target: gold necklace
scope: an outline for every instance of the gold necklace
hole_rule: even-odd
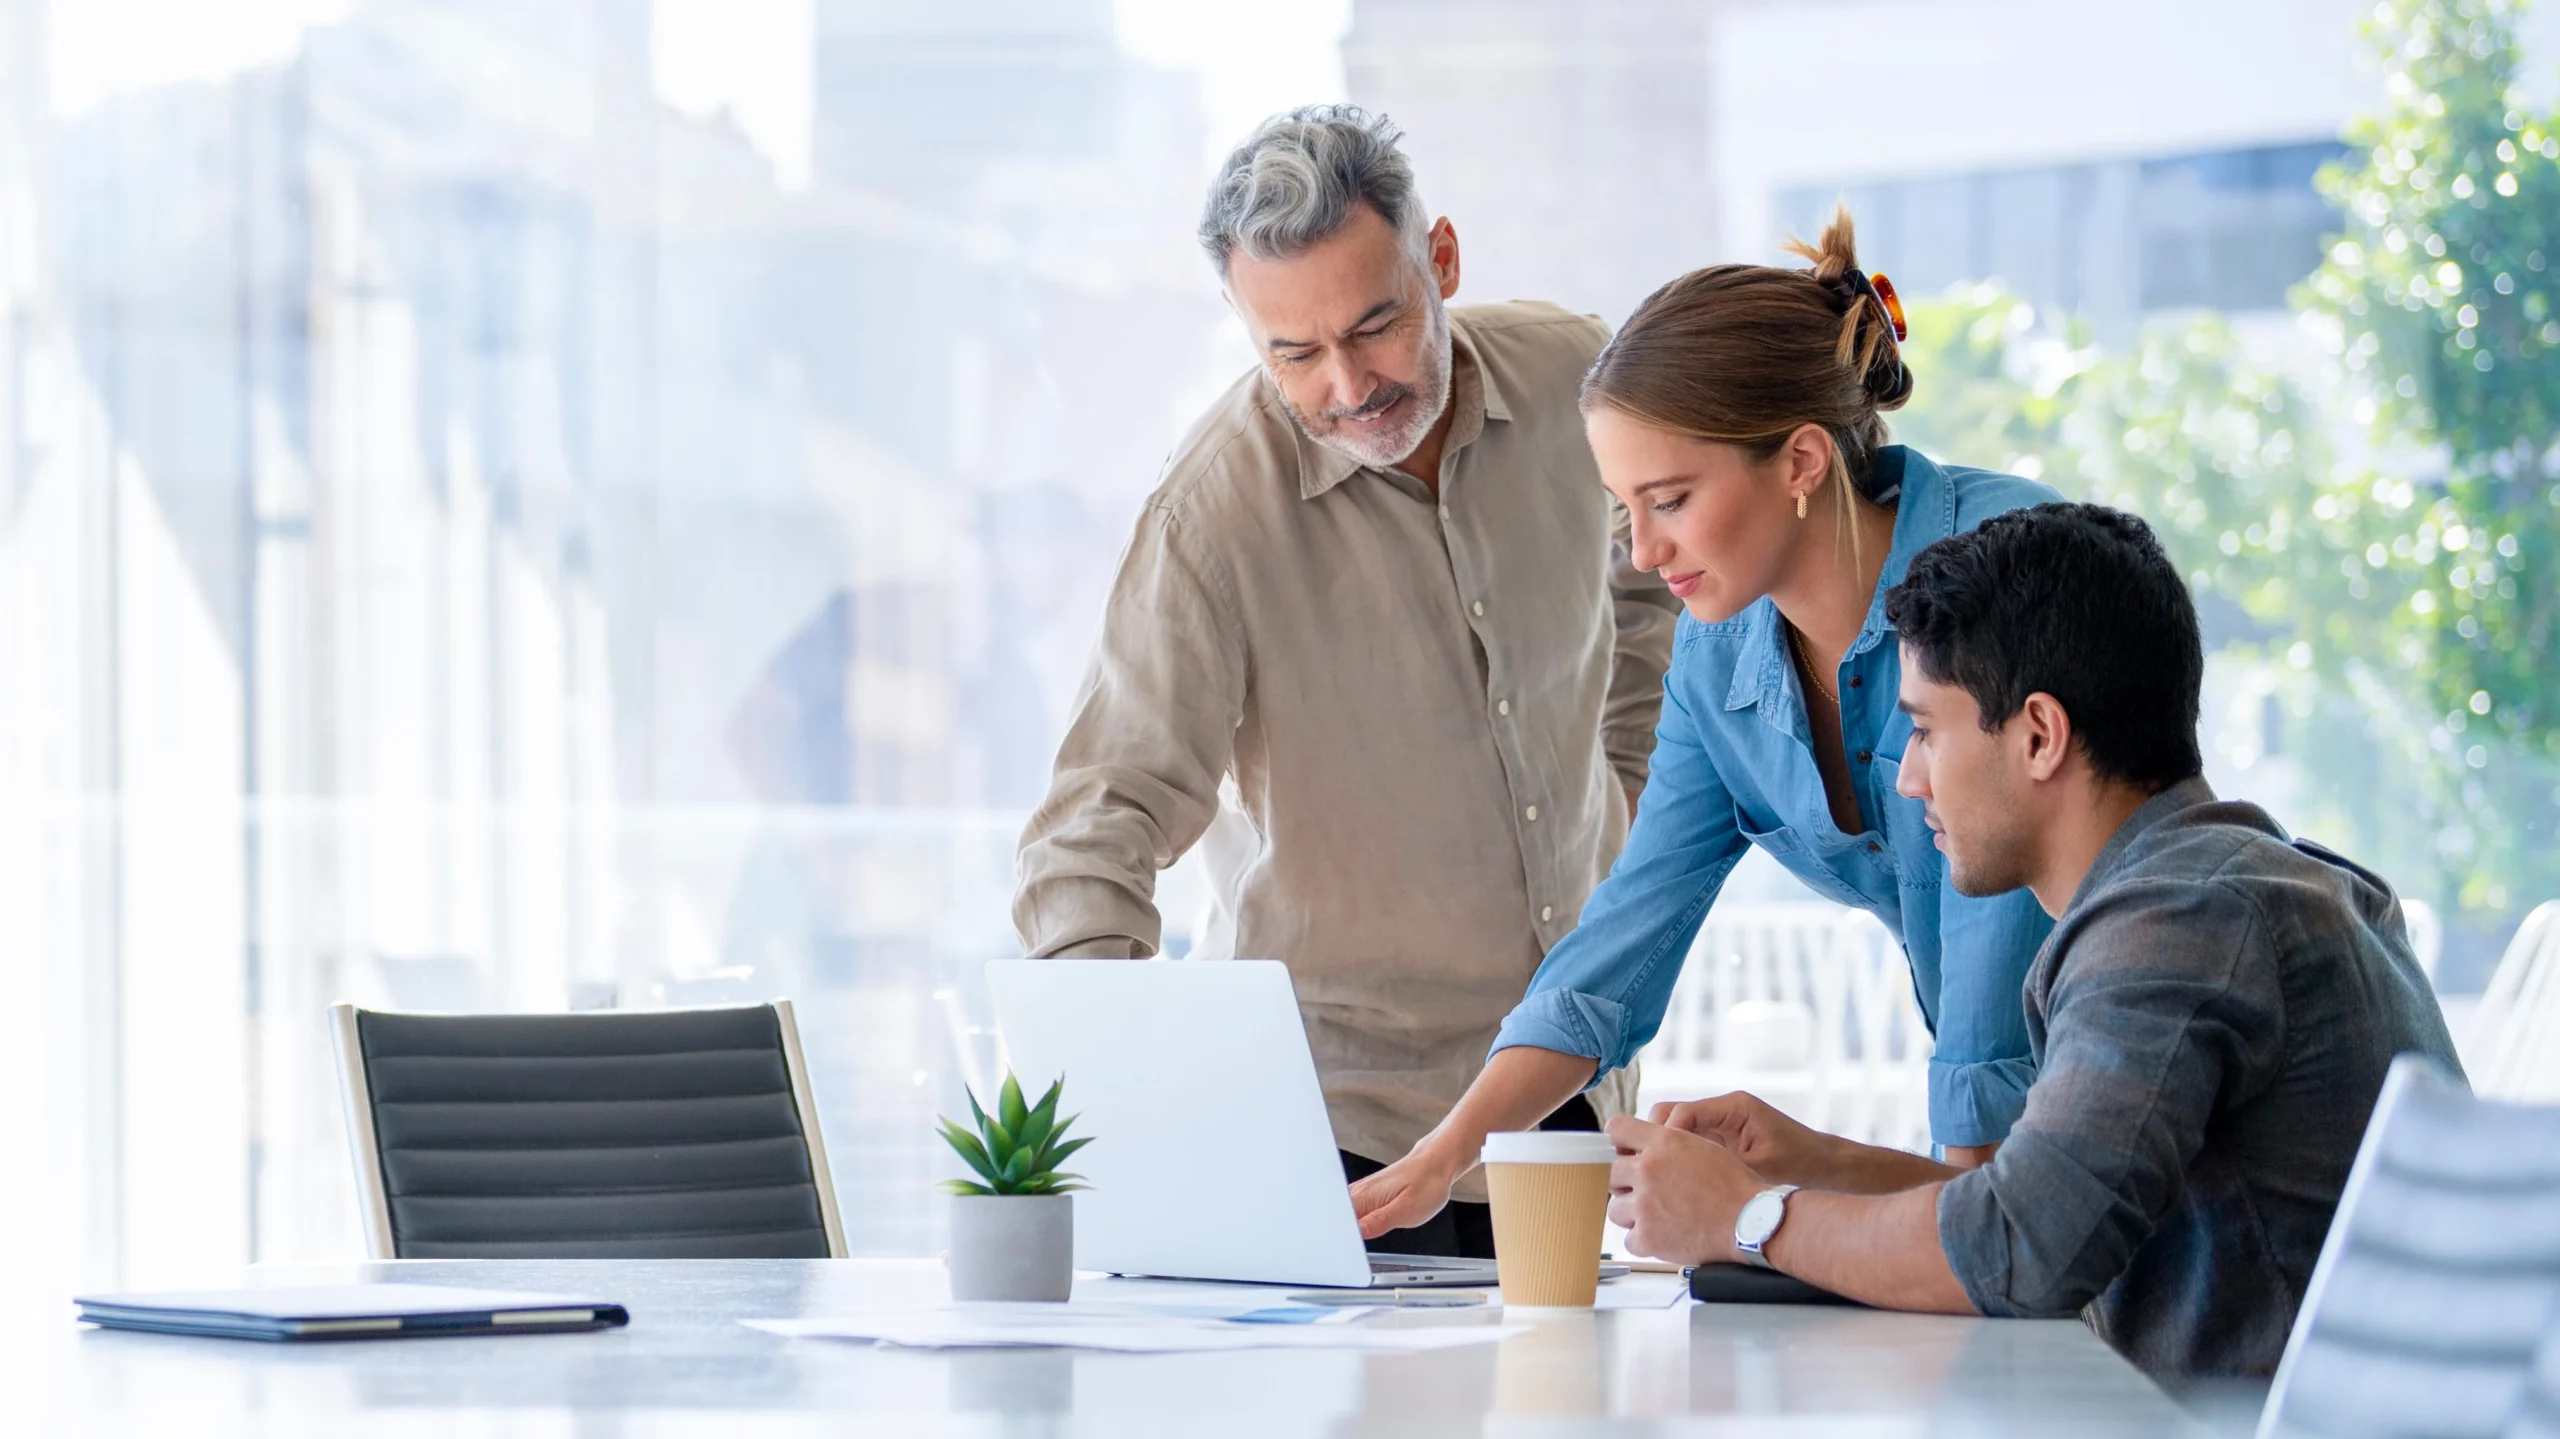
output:
[[[1786,624],[1791,651],[1804,677],[1826,701],[1835,707],[1839,705],[1837,694],[1830,688],[1824,685],[1816,675],[1803,643],[1800,631],[1790,622],[1781,621]]]

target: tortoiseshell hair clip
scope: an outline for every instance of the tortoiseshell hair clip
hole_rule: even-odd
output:
[[[1846,276],[1853,289],[1863,296],[1873,299],[1891,327],[1897,343],[1908,339],[1907,319],[1895,289],[1886,275],[1880,272],[1870,275],[1851,268]]]

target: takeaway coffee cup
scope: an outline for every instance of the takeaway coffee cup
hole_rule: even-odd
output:
[[[1606,1135],[1589,1132],[1520,1131],[1488,1134],[1482,1156],[1488,1179],[1502,1296],[1506,1306],[1588,1308],[1594,1305],[1609,1194],[1608,1175],[1616,1150]]]

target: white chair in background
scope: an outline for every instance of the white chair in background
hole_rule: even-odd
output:
[[[2545,1331],[2534,1362],[2505,1432],[2505,1439],[2560,1439],[2560,1309],[2546,1320]]]
[[[1737,1076],[1732,1088],[1749,1088],[1820,1105],[1819,1070],[1815,1062],[1818,1029],[1814,998],[1828,933],[1793,913],[1779,912],[1773,907],[1741,907],[1730,918],[1711,915],[1700,936],[1710,945],[1704,951],[1693,945],[1692,958],[1710,957],[1709,975],[1714,996],[1713,1055],[1719,1067]]]
[[[1913,999],[1907,961],[1886,930],[1870,915],[1831,903],[1726,904],[1711,911],[1689,951],[1659,1034],[1642,1054],[1641,1106],[1738,1090],[1751,1092],[1807,1124],[1866,1142],[1925,1148],[1928,1036]]]
[[[1841,1019],[1823,1029],[1833,1048],[1820,1057],[1831,1076],[1826,1087],[1833,1101],[1822,1128],[1863,1142],[1927,1153],[1930,1145],[1926,1090],[1934,1044],[1917,1001],[1907,955],[1880,920],[1865,910],[1847,909],[1835,920],[1827,970],[1840,984]]]
[[[2393,1064],[2366,1130],[2261,1418],[2259,1439],[2500,1435],[2514,1410],[2560,1285],[2560,1107],[2501,1104],[2476,1099],[2437,1065],[2413,1055]]]
[[[2560,1102],[2560,900],[2542,903],[2530,913],[2501,958],[2470,1022],[2457,1037],[2464,1067],[2475,1091],[2484,1098],[2522,1102]]]
[[[1663,1099],[1689,1099],[1736,1089],[1749,1089],[1798,1115],[1812,1098],[1814,1017],[1808,994],[1812,957],[1826,945],[1835,907],[1819,903],[1726,904],[1711,910],[1686,954],[1662,1028],[1640,1057],[1642,1076],[1641,1109]]]
[[[2407,935],[2417,964],[2432,986],[2437,978],[2443,942],[2443,930],[2441,920],[2435,908],[2426,901],[2404,897],[2400,900]]]

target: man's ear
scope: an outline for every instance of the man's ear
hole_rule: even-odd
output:
[[[2039,691],[2028,696],[2009,723],[2018,727],[2029,778],[2040,782],[2054,779],[2067,760],[2073,737],[2069,714],[2052,695]]]
[[[1435,222],[1426,241],[1433,279],[1443,300],[1453,298],[1459,289],[1462,269],[1458,239],[1453,226],[1445,216]]]

